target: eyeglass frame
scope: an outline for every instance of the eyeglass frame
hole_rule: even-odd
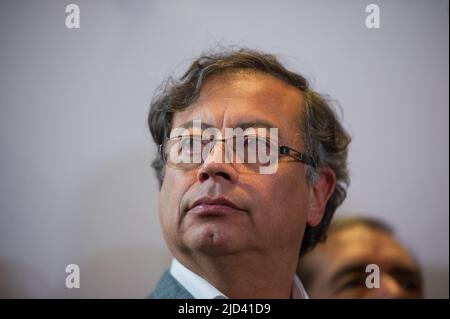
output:
[[[301,152],[290,147],[285,145],[281,145],[280,147],[279,145],[279,155],[277,156],[283,155],[288,156],[294,159],[307,165],[309,165],[315,169],[317,168],[317,166],[313,158],[309,155]],[[167,162],[166,157],[164,154],[164,143],[158,145],[158,151],[162,159],[166,164]],[[210,141],[226,143],[227,139],[211,139]],[[169,140],[170,140],[170,138],[166,138],[165,142]]]

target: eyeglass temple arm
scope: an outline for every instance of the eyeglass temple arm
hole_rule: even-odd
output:
[[[287,146],[280,146],[279,148],[280,154],[286,155],[298,160],[313,167],[314,168],[316,168],[316,164],[312,157],[306,154],[302,153]]]

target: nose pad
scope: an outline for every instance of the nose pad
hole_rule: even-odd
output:
[[[203,182],[207,180],[211,177],[215,179],[226,181],[233,183],[238,180],[238,174],[235,169],[231,164],[224,161],[225,152],[224,147],[226,147],[225,142],[220,140],[215,142],[199,169],[197,177],[200,182]],[[218,144],[220,148],[219,152],[216,148]]]
[[[204,162],[207,163],[207,162],[222,163],[223,161],[224,150],[225,142],[221,140],[217,140],[209,143],[213,143],[211,148],[208,151],[206,148],[207,154],[201,154],[204,155]],[[220,146],[219,147],[219,148],[216,147]]]

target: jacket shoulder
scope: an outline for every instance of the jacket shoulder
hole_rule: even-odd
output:
[[[166,270],[158,282],[154,290],[151,294],[146,297],[152,299],[194,299],[194,297],[170,274],[169,270]]]

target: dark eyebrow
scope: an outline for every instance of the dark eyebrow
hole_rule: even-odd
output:
[[[271,122],[264,120],[256,120],[254,121],[244,122],[233,125],[233,128],[240,128],[244,130],[251,127],[256,128],[265,128],[269,130],[271,129],[269,128],[277,128]],[[193,127],[193,120],[186,122],[178,126],[187,129],[189,129]],[[213,125],[209,124],[207,124],[202,121],[201,124],[201,129],[203,130],[209,128],[214,127]]]
[[[276,128],[273,124],[268,121],[262,120],[255,120],[257,121],[252,121],[239,123],[233,127],[238,127],[244,129],[242,130],[246,130],[248,128],[265,128],[270,130],[270,128]]]
[[[344,266],[340,269],[331,277],[330,282],[330,286],[335,286],[341,278],[347,275],[352,274],[363,274],[368,275],[365,270],[367,265],[371,263],[366,263],[356,262],[358,263],[349,264]],[[407,266],[401,265],[396,265],[389,269],[388,273],[403,277],[413,278],[419,286],[421,283],[421,276],[418,270],[412,268]],[[384,270],[380,268],[380,272]]]
[[[193,120],[186,122],[178,126],[179,127],[187,129],[193,128]],[[213,125],[207,124],[202,121],[201,124],[201,129],[203,130],[209,128],[214,127]]]
[[[397,265],[392,267],[390,272],[394,273],[410,275],[415,275],[419,276],[419,272],[415,269],[405,266],[401,265]]]
[[[420,284],[422,280],[422,277],[418,269],[417,269],[402,265],[395,265],[390,269],[389,273],[390,273],[396,276],[400,276],[404,278],[407,277],[415,280],[417,284]]]

